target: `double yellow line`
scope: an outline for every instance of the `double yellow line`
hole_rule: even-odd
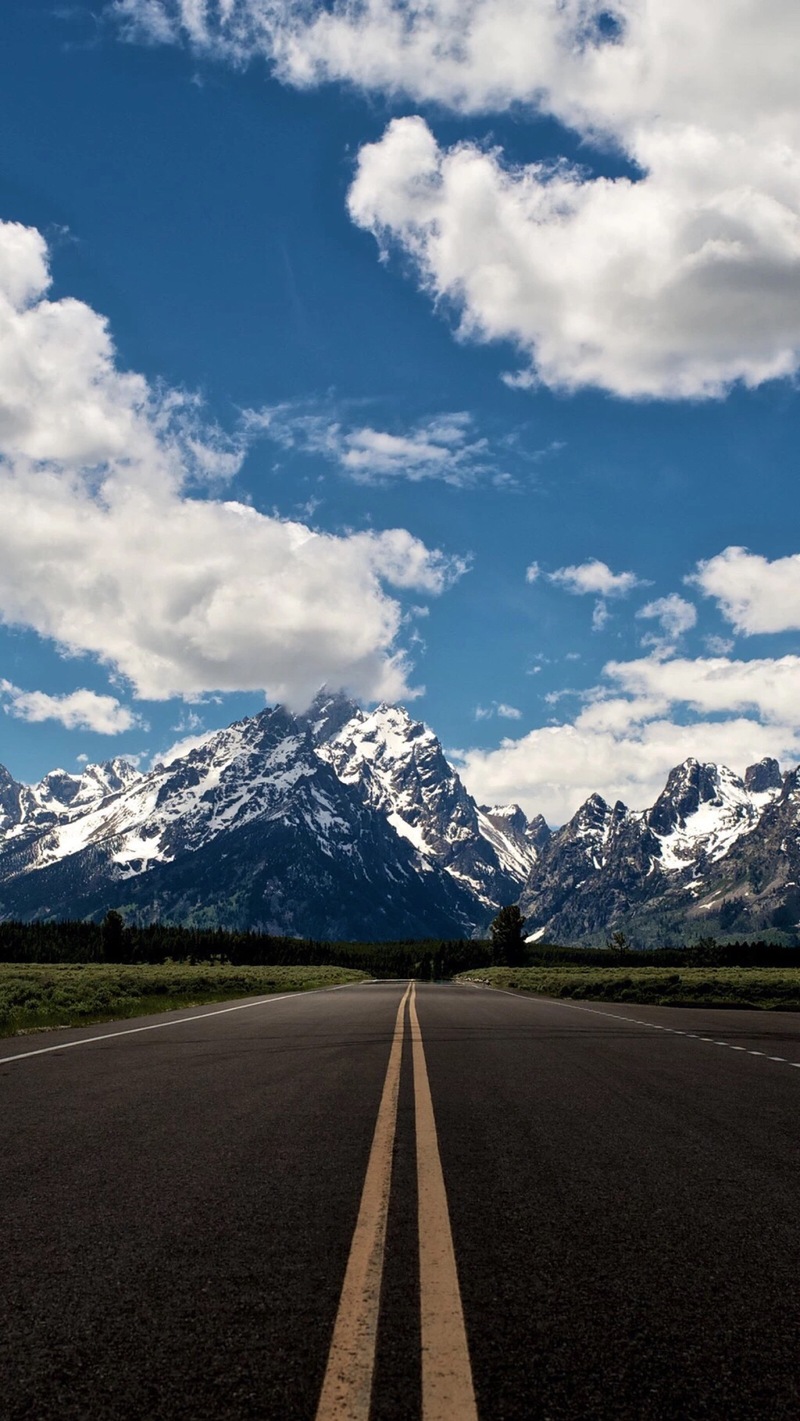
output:
[[[402,998],[396,1018],[389,1061],[317,1414],[316,1421],[369,1421],[378,1324],[405,1023],[406,1004],[409,1008],[414,1084],[417,1166],[423,1421],[478,1421],[451,1229],[426,1062],[415,1002],[415,984],[411,984]]]

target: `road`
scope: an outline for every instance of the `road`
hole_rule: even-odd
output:
[[[165,1421],[503,1421],[507,1418],[654,1418],[800,1419],[800,1132],[800,1017],[794,1015],[571,1004],[455,984],[372,984],[0,1041],[0,1415],[4,1421],[120,1421],[144,1417]]]

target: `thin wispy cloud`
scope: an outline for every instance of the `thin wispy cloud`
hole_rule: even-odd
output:
[[[487,706],[479,705],[475,707],[474,716],[476,722],[495,718],[516,721],[522,718],[522,711],[513,705],[503,702],[491,701]]]
[[[245,424],[248,430],[264,433],[285,449],[323,458],[356,482],[368,484],[403,479],[413,482],[432,479],[457,486],[473,484],[480,475],[494,472],[487,438],[475,435],[472,417],[464,412],[438,415],[412,425],[400,432],[376,428],[370,425],[348,425],[327,413],[293,403],[245,413]]]

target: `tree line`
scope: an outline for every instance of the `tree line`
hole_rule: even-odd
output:
[[[156,923],[145,926],[127,925],[120,914],[112,910],[101,923],[86,921],[31,922],[0,922],[0,962],[31,963],[162,963],[166,961],[264,966],[338,966],[366,971],[377,977],[447,978],[474,967],[490,965],[488,944],[468,939],[426,939],[391,942],[348,942],[307,939],[254,932],[239,932]]]
[[[342,942],[156,923],[145,926],[127,925],[117,911],[108,913],[102,923],[72,920],[49,922],[0,921],[0,962],[33,963],[161,963],[167,961],[267,966],[331,965],[359,969],[381,977],[449,978],[461,972],[493,965],[677,966],[723,966],[786,967],[800,964],[800,950],[762,940],[720,943],[707,936],[687,945],[638,951],[621,932],[612,934],[606,947],[580,947],[524,941],[525,921],[517,907],[505,907],[496,915],[486,939],[424,939],[389,942]]]

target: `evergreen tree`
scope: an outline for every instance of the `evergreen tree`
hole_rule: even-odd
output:
[[[492,964],[499,966],[517,966],[523,964],[525,957],[524,925],[525,919],[517,905],[503,906],[492,922],[490,929]]]
[[[102,922],[102,930],[103,958],[109,962],[121,962],[125,960],[125,932],[124,921],[120,913],[115,910],[110,910]]]
[[[624,955],[628,953],[633,949],[630,940],[624,932],[620,930],[616,930],[611,935],[607,942],[606,946],[609,951],[617,954]]]

